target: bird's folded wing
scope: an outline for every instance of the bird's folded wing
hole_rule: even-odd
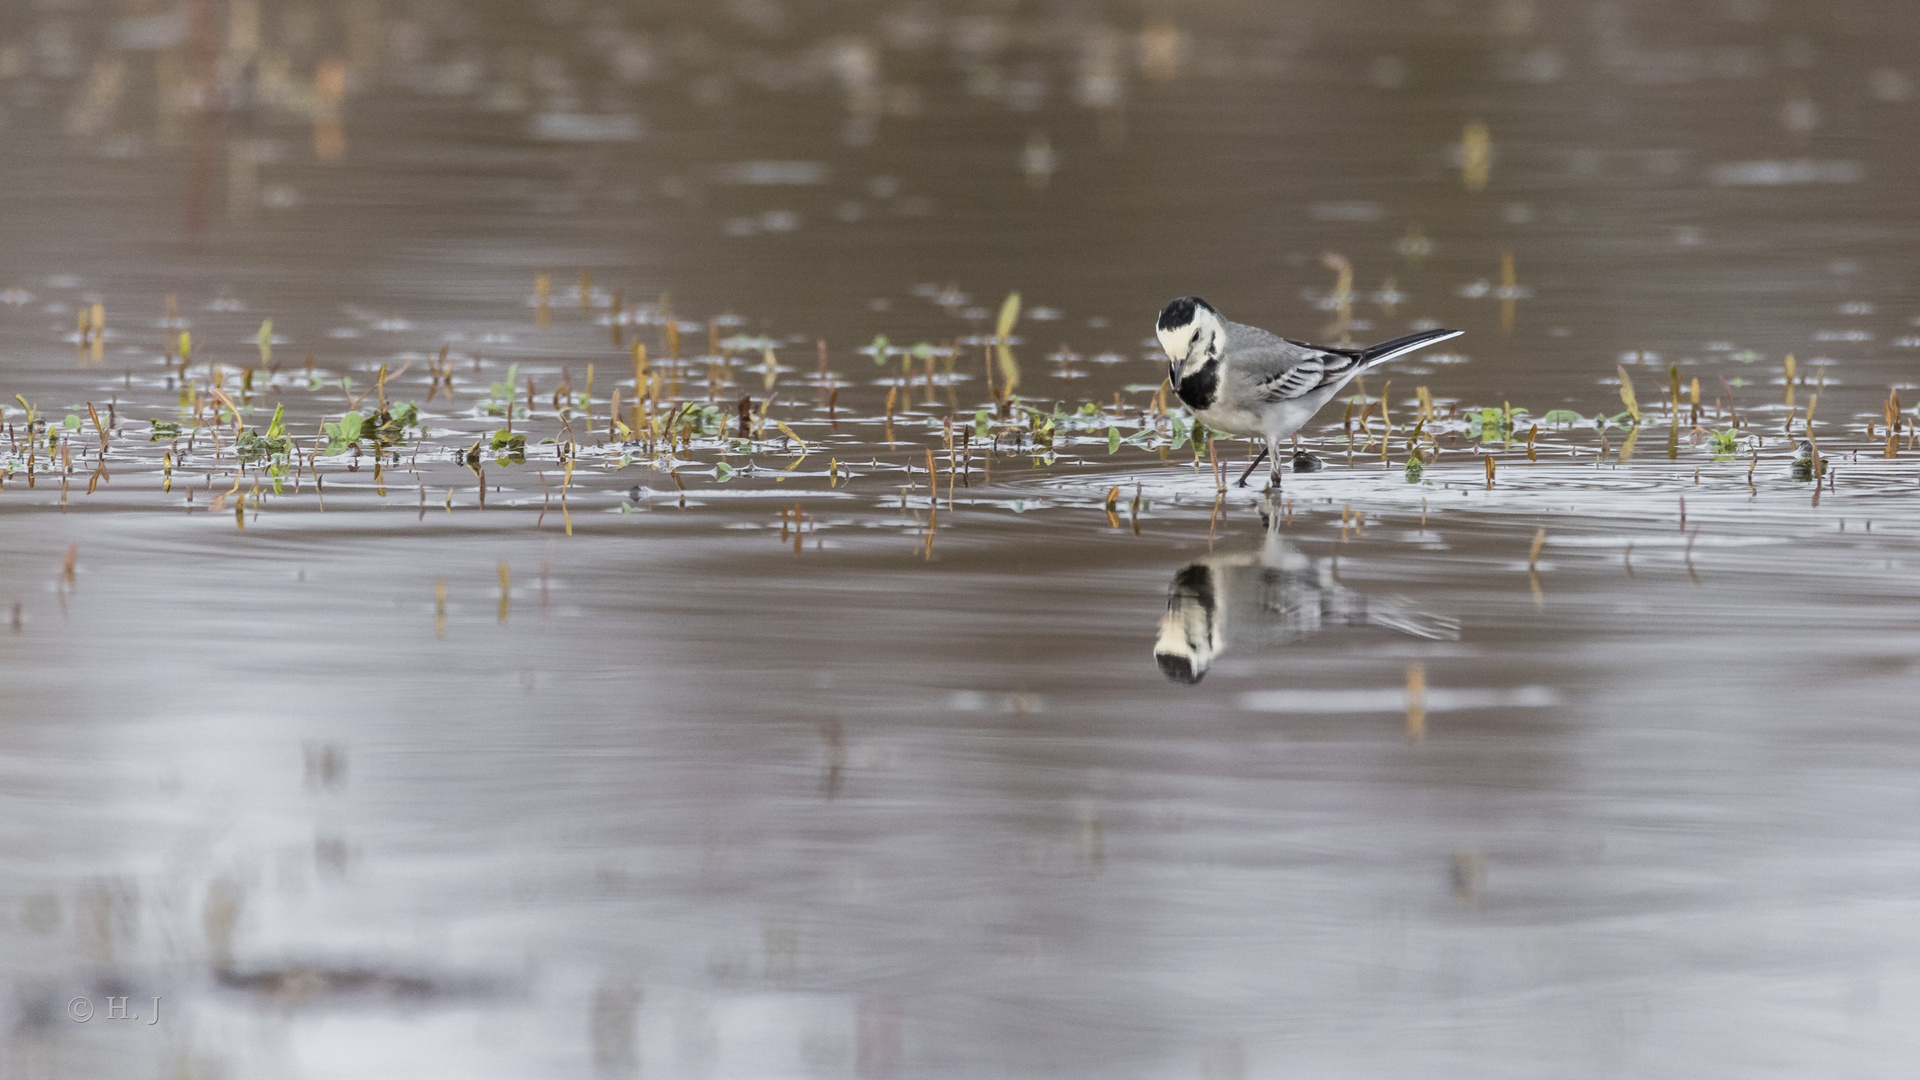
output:
[[[1275,349],[1259,351],[1244,358],[1244,367],[1252,376],[1259,395],[1264,401],[1275,402],[1305,397],[1327,386],[1341,383],[1362,363],[1358,356],[1337,352]]]

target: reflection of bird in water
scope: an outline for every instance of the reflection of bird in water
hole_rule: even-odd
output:
[[[1210,557],[1177,571],[1168,590],[1168,609],[1159,626],[1154,658],[1169,681],[1197,684],[1217,657],[1232,648],[1295,641],[1331,628],[1374,626],[1429,640],[1456,640],[1460,633],[1457,620],[1416,610],[1401,598],[1368,596],[1344,587],[1334,579],[1332,558],[1312,558],[1284,540],[1270,524],[1262,547],[1256,551]]]

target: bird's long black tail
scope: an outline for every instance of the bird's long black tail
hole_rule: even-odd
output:
[[[1434,329],[1404,336],[1359,350],[1359,357],[1362,363],[1369,366],[1388,361],[1438,342],[1460,336],[1465,331],[1446,329]]]

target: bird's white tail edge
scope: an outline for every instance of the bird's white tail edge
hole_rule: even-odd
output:
[[[1418,333],[1379,344],[1363,352],[1363,363],[1370,366],[1386,362],[1431,345],[1460,336],[1465,332],[1460,330],[1437,329]]]

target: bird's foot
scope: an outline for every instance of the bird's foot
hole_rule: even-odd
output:
[[[1302,450],[1296,450],[1293,455],[1290,464],[1291,471],[1298,473],[1317,472],[1323,470],[1326,466],[1324,460],[1309,452]]]

